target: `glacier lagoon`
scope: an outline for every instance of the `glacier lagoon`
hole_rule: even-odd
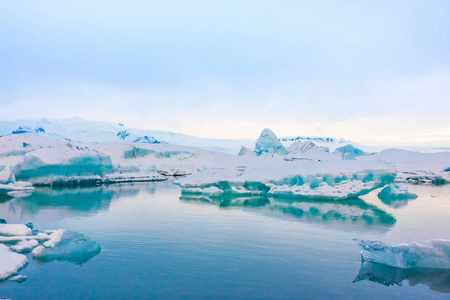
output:
[[[181,188],[169,182],[104,185],[99,187],[60,188],[38,187],[31,196],[20,198],[0,197],[0,217],[11,223],[33,223],[36,229],[61,228],[83,233],[99,243],[103,249],[100,254],[81,264],[67,261],[42,262],[29,257],[29,264],[18,273],[29,278],[23,283],[0,281],[0,298],[23,299],[88,299],[192,298],[246,298],[250,299],[301,298],[405,298],[412,299],[435,298],[450,298],[450,271],[429,269],[405,270],[367,262],[361,263],[360,249],[353,239],[378,240],[392,244],[418,242],[439,238],[449,239],[450,221],[447,216],[450,205],[450,186],[432,186],[408,185],[409,191],[418,195],[417,199],[405,199],[382,201],[377,199],[378,189],[358,199],[339,201],[299,201],[257,197],[224,198],[211,200],[207,198],[181,195]]]

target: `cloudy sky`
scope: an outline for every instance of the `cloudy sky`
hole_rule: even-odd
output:
[[[450,1],[233,1],[43,1],[2,1],[0,12],[0,103],[2,120],[79,117],[92,120],[124,123],[128,126],[176,131],[198,136],[228,138],[256,138],[263,127],[270,127],[278,136],[307,135],[343,137],[368,145],[419,145],[450,146]]]

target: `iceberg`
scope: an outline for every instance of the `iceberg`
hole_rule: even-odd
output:
[[[33,240],[23,240],[15,245],[12,245],[10,249],[16,252],[27,252],[31,250],[39,245],[39,241],[35,239],[31,239]]]
[[[426,268],[445,269],[450,269],[450,240],[442,240],[438,239],[434,240],[430,240],[421,244],[414,242],[410,244],[401,244],[393,246],[387,244],[379,241],[371,241],[354,239],[362,249],[361,254],[363,261],[378,263],[402,269]]]
[[[0,243],[0,280],[4,280],[13,275],[14,275],[23,267],[28,263],[26,256],[21,254],[15,253],[10,251],[8,247]]]
[[[347,160],[352,160],[356,158],[356,157],[368,155],[365,152],[357,148],[350,144],[348,145],[337,148],[333,151],[333,154],[335,154],[341,157],[342,159]]]
[[[92,181],[101,180],[102,176],[112,173],[113,168],[110,156],[103,155],[93,152],[88,152],[81,149],[72,149],[73,145],[69,143],[65,146],[70,149],[61,148],[39,149],[26,154],[18,172],[16,178],[22,180],[26,180],[34,184],[54,185],[63,184],[67,182],[72,182],[83,183],[83,180],[88,181]]]
[[[182,194],[202,194],[202,190],[214,187],[222,190],[224,195],[245,196],[256,195],[276,197],[318,200],[322,199],[341,200],[351,198],[357,198],[394,181],[396,175],[384,164],[380,164],[369,161],[365,162],[359,161],[339,161],[314,162],[304,161],[273,161],[269,163],[262,161],[267,166],[235,170],[207,170],[190,175],[174,182],[182,187]]]
[[[255,151],[256,155],[266,154],[270,154],[272,155],[277,154],[282,155],[286,155],[288,152],[284,146],[281,143],[276,136],[270,129],[267,128],[262,131],[260,136],[256,142],[255,147]]]
[[[32,252],[34,258],[43,261],[64,260],[80,264],[86,262],[100,253],[101,249],[100,245],[95,241],[93,241],[81,233],[74,232],[62,229],[55,231],[50,234],[50,239],[41,246],[36,247]]]
[[[399,184],[391,184],[383,188],[378,194],[378,198],[382,200],[398,200],[413,199],[417,198],[417,195],[408,191],[408,186],[407,188],[406,184],[401,183]]]

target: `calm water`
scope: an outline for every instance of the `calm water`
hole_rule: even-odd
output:
[[[52,262],[40,264],[32,260],[20,273],[28,276],[28,280],[21,284],[7,281],[0,283],[0,298],[23,299],[94,299],[189,298],[193,299],[214,298],[283,299],[306,298],[398,298],[419,299],[450,298],[450,272],[432,270],[406,271],[374,264],[361,264],[360,251],[352,238],[383,240],[390,243],[421,241],[434,238],[450,239],[450,186],[409,186],[410,190],[420,196],[414,200],[389,203],[383,203],[377,199],[375,192],[355,201],[335,202],[298,202],[268,199],[227,199],[218,204],[199,198],[180,197],[180,188],[168,182],[114,185],[91,188],[61,189],[38,188],[32,196],[13,199],[0,199],[0,217],[11,223],[24,223],[32,221],[38,230],[64,228],[83,233],[102,245],[101,253],[83,265],[66,262]]]

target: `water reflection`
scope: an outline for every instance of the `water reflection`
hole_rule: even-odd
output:
[[[403,281],[407,280],[410,286],[415,286],[418,284],[424,284],[432,290],[442,293],[450,293],[450,270],[446,269],[404,269],[396,268],[380,264],[368,262],[362,262],[359,273],[353,282],[357,282],[367,280],[387,286],[395,285],[402,286]]]
[[[290,199],[259,197],[232,197],[210,198],[206,196],[194,195],[182,195],[179,201],[195,203],[207,203],[217,205],[222,208],[233,207],[239,207],[252,208],[260,213],[269,214],[273,216],[281,213],[281,217],[293,217],[299,221],[317,224],[332,225],[336,229],[358,231],[363,229],[382,231],[386,231],[395,224],[396,220],[394,216],[382,210],[375,206],[368,204],[361,199],[357,199],[338,201],[318,201],[302,200],[304,201]]]
[[[111,202],[122,197],[136,197],[141,191],[145,191],[150,194],[154,194],[156,190],[156,184],[129,183],[122,184],[106,185],[90,187],[70,187],[62,188],[42,187],[36,188],[32,195],[27,197],[13,198],[6,196],[0,198],[0,216],[9,222],[21,220],[24,215],[35,215],[40,213],[45,210],[59,211],[63,211],[69,214],[74,214],[78,216],[83,215],[95,214],[109,209]],[[62,217],[64,215],[58,214]]]
[[[407,206],[409,201],[413,199],[402,199],[384,198],[379,198],[381,201],[383,203],[394,208],[400,208],[405,207]]]

